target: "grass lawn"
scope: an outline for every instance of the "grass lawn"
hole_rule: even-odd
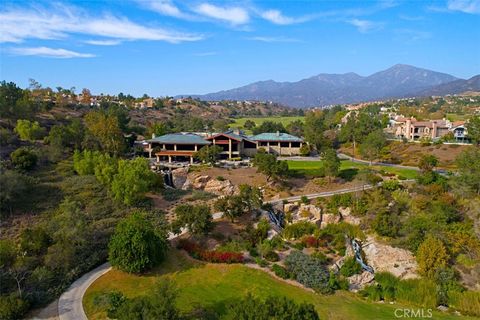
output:
[[[406,178],[407,179],[414,179],[417,175],[417,171],[410,169],[399,168],[386,166],[370,166],[366,164],[353,162],[349,160],[342,160],[340,169],[342,174],[349,176],[352,174],[352,170],[366,168],[370,167],[371,169],[378,170],[382,170],[391,173],[397,174]],[[320,176],[321,174],[321,169],[323,165],[323,161],[291,161],[287,160],[288,165],[289,169],[299,174],[311,177]],[[353,174],[357,174],[354,171]]]
[[[98,303],[95,298],[103,293],[113,290],[119,290],[129,297],[147,295],[158,279],[167,277],[174,281],[179,291],[177,300],[178,306],[182,311],[187,311],[198,305],[212,308],[221,313],[225,312],[228,304],[249,293],[260,296],[277,295],[286,296],[298,302],[306,302],[314,304],[322,319],[394,319],[394,310],[405,306],[397,304],[392,305],[388,304],[373,303],[363,300],[348,292],[338,292],[333,295],[322,295],[313,293],[278,280],[263,271],[249,268],[242,265],[208,264],[192,262],[176,250],[171,250],[168,258],[162,267],[147,275],[141,276],[133,275],[114,270],[99,278],[86,292],[83,302],[86,313],[89,319],[106,319],[105,307]],[[461,317],[444,314],[434,313],[434,319],[458,319]]]
[[[257,126],[262,124],[265,121],[269,121],[278,122],[282,123],[285,127],[291,122],[298,120],[304,121],[304,117],[302,116],[293,116],[285,117],[274,116],[270,117],[253,117],[239,118],[231,119],[235,122],[229,126],[234,127],[244,128],[244,123],[248,120],[254,121]],[[247,134],[251,134],[251,130],[245,130]]]

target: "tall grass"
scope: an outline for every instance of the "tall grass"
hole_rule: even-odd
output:
[[[470,291],[460,292],[449,292],[449,305],[464,314],[475,316],[480,316],[480,292],[476,291]]]
[[[437,304],[437,289],[435,283],[429,280],[423,279],[409,279],[400,281],[399,280],[396,290],[396,300],[400,302],[411,303],[416,304],[423,307],[430,308],[436,308]]]

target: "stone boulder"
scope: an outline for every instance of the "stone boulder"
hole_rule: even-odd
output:
[[[192,188],[195,189],[204,189],[207,183],[207,182],[211,180],[211,177],[207,175],[199,175],[201,176],[196,176],[192,177],[191,184],[192,182]]]
[[[323,214],[321,217],[320,229],[321,228],[323,228],[329,224],[336,223],[338,223],[340,220],[340,216],[336,214]]]
[[[416,259],[410,251],[377,242],[372,236],[368,236],[367,241],[362,246],[362,251],[364,252],[367,264],[374,268],[375,272],[389,272],[402,279],[416,278],[419,276],[416,274],[417,266]]]
[[[345,208],[341,207],[340,206],[339,211],[341,218],[341,220],[354,225],[358,225],[361,223],[361,219],[352,215],[351,212],[351,208]]]
[[[174,187],[178,189],[183,189],[185,184],[187,180],[188,172],[188,168],[186,167],[182,167],[184,168],[179,168],[172,170],[172,178]]]
[[[308,219],[316,221],[320,220],[322,212],[321,208],[314,206],[316,205],[308,204],[300,204],[296,218],[299,220],[303,220]],[[302,217],[302,213],[305,213],[303,212],[307,212],[311,215],[308,217]]]
[[[232,195],[236,193],[238,188],[232,184],[230,180],[225,180],[221,181],[212,179],[206,182],[204,187],[203,190],[207,192],[213,193],[219,195]]]
[[[353,275],[353,276],[347,278],[347,279],[349,283],[349,290],[355,292],[364,288],[368,285],[372,283],[374,280],[374,274],[371,273],[366,271],[361,272],[363,273]]]
[[[295,203],[287,203],[285,204],[284,205],[284,211],[285,213],[290,212],[292,212],[298,209],[298,205]]]

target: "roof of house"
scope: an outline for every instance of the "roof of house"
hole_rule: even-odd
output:
[[[250,140],[257,141],[271,141],[290,142],[303,142],[303,139],[300,138],[286,133],[282,133],[276,132],[278,133],[263,133],[249,137]]]
[[[249,136],[245,135],[243,131],[239,130],[227,130],[226,132],[220,133],[214,134],[214,135],[207,138],[209,140],[223,135],[235,140],[240,141],[245,140],[243,139],[249,140]]]
[[[188,133],[171,133],[173,134],[168,134],[153,138],[147,141],[151,143],[155,143],[176,144],[188,144],[207,145],[212,143],[208,141],[202,137],[196,134]]]

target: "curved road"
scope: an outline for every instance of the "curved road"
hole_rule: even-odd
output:
[[[72,284],[67,291],[62,294],[58,303],[58,314],[60,320],[87,320],[87,318],[83,308],[83,296],[90,285],[101,276],[111,270],[111,267],[109,263],[104,263],[81,277]],[[332,196],[336,194],[341,194],[367,190],[373,188],[374,186],[366,184],[361,186],[325,192],[304,195],[309,199]],[[285,198],[266,201],[266,203],[276,203],[286,201],[299,201],[302,196],[293,196]],[[221,218],[223,214],[221,212],[213,213],[213,219],[217,220]],[[169,240],[173,239],[186,232],[187,231],[183,229],[179,235],[169,234]],[[404,180],[401,182],[411,182],[411,180]]]

